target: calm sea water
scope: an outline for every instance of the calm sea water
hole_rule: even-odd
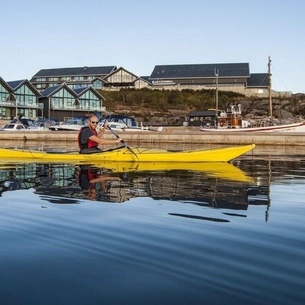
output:
[[[269,154],[238,159],[230,166],[218,166],[199,169],[139,171],[135,169],[130,172],[112,172],[106,168],[59,164],[8,164],[2,160],[0,168],[0,304],[57,304],[89,305],[98,304],[245,304],[304,304],[305,298],[305,156],[274,157]],[[99,182],[90,183],[88,179],[99,178]]]

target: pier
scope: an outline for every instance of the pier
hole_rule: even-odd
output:
[[[121,132],[116,133],[119,135],[128,143],[147,143],[152,144],[156,143],[160,144],[164,143],[191,144],[214,144],[237,145],[251,144],[262,145],[299,146],[305,146],[305,132],[231,132],[203,132],[193,128],[187,127],[165,127],[161,132],[157,131]],[[39,141],[72,141],[76,143],[78,132],[72,131],[31,131],[0,131],[0,147],[3,140],[4,141]],[[106,131],[104,135],[104,139],[113,139],[114,135],[110,131]]]

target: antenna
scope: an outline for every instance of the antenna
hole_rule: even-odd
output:
[[[269,115],[271,119],[272,117],[272,89],[271,91],[272,86],[271,75],[272,77],[271,70],[271,60],[269,55],[268,62],[268,72],[269,84],[268,88],[269,92]]]

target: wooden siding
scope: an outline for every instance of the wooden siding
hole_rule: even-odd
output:
[[[110,83],[133,83],[137,78],[137,77],[129,73],[124,70],[120,70],[116,72],[115,72],[111,75],[110,76],[105,78],[106,81]]]

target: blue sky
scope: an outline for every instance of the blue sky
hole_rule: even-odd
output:
[[[250,63],[250,73],[267,73],[268,56],[272,61],[272,73],[273,89],[280,91],[305,92],[305,20],[305,1],[301,0],[190,0],[186,1],[160,0],[149,1],[139,0],[56,0],[48,1],[34,0],[30,1],[17,0],[0,3],[0,26],[1,31],[0,48],[0,75],[5,81],[29,79],[41,69],[86,66],[112,66],[122,67],[139,76],[150,75],[155,65],[170,64],[245,63]]]

